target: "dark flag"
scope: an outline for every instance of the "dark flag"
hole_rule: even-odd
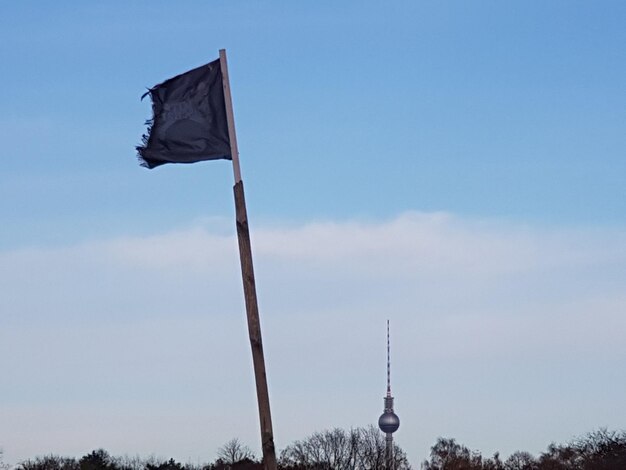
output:
[[[231,159],[231,153],[220,64],[219,59],[172,78],[150,89],[143,97],[150,95],[152,101],[153,113],[152,119],[147,121],[148,131],[143,137],[143,145],[137,147],[138,156],[142,166],[152,168],[167,163],[192,163],[206,160]]]

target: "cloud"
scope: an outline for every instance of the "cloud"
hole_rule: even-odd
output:
[[[490,421],[516,431],[507,438],[532,451],[597,426],[625,422],[626,412],[620,392],[626,389],[626,378],[614,373],[624,361],[626,241],[623,230],[541,227],[507,221],[463,219],[447,213],[406,213],[386,221],[319,221],[300,225],[270,224],[254,228],[252,239],[278,447],[320,428],[375,423],[384,390],[384,328],[387,317],[392,323],[395,392],[403,425],[397,437],[413,459],[422,459],[438,434],[454,435],[479,448],[515,451]],[[211,459],[216,448],[234,435],[254,446],[258,441],[253,384],[243,306],[236,240],[233,234],[204,225],[146,237],[120,237],[55,248],[36,247],[0,252],[1,313],[0,370],[8,388],[0,414],[0,436],[9,462],[47,452],[72,453],[103,446],[115,453],[158,453],[186,460]],[[47,429],[60,428],[58,439],[50,439]],[[182,443],[206,442],[202,448]],[[140,433],[142,422],[151,429]],[[89,431],[100,422],[99,432]]]

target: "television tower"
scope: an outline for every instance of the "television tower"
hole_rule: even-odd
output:
[[[384,398],[384,411],[378,421],[379,428],[386,434],[385,465],[386,470],[393,470],[394,466],[393,449],[393,438],[392,434],[399,428],[400,422],[399,417],[394,413],[393,404],[394,399],[391,394],[390,375],[390,350],[389,327],[389,320],[387,320],[387,392]]]

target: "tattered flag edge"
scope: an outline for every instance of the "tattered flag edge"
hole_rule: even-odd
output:
[[[148,91],[141,96],[141,102],[149,94],[152,102],[152,118],[145,121],[144,125],[147,125],[146,133],[142,134],[142,145],[136,146],[137,156],[140,166],[147,168],[151,168],[147,161],[145,159],[143,153],[147,148],[151,133],[155,117],[155,114],[153,98],[153,89],[148,89]]]

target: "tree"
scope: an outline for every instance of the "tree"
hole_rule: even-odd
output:
[[[152,463],[148,463],[144,466],[146,470],[183,470],[183,466],[171,458],[168,462]]]
[[[421,467],[425,470],[476,470],[481,469],[482,465],[480,454],[473,453],[466,447],[459,444],[452,438],[444,438],[440,437],[435,444],[431,447],[430,456],[430,461],[424,461]]]
[[[384,468],[385,462],[386,443],[384,435],[375,427],[371,425],[364,428],[357,428],[358,435],[357,448],[357,469],[375,470]],[[398,470],[411,468],[407,458],[406,453],[394,442],[393,449],[394,468]]]
[[[3,456],[4,452],[3,449],[0,448],[0,470],[8,470],[10,467],[10,465],[4,462]]]
[[[539,470],[581,470],[578,453],[572,446],[566,445],[558,445],[554,443],[551,443],[545,452],[540,455],[538,465]]]
[[[582,470],[622,470],[626,468],[626,432],[609,431],[605,428],[602,428],[574,441],[571,446],[575,451],[577,455],[577,462]]]
[[[117,470],[114,461],[106,450],[102,449],[98,449],[91,452],[91,453],[84,456],[78,461],[80,470]]]
[[[53,455],[47,455],[49,456],[38,457],[20,462],[17,466],[17,470],[79,470],[78,462],[75,459]]]
[[[505,462],[503,467],[507,470],[538,470],[538,464],[533,455],[528,452],[522,451],[517,451],[509,456],[509,458]]]
[[[156,463],[156,459],[154,457],[150,457],[147,459],[142,458],[139,456],[132,456],[124,455],[126,456],[112,457],[111,460],[113,465],[116,469],[121,470],[145,470],[146,466],[152,463]]]
[[[454,438],[444,438],[440,437],[431,449],[430,456],[430,461],[424,461],[421,467],[425,470],[504,470],[505,466],[501,461],[497,451],[492,458],[483,458],[479,452],[472,452],[466,447],[457,443]]]
[[[482,463],[482,470],[505,470],[505,464],[500,460],[499,452],[495,452],[491,458],[483,458]]]
[[[373,426],[359,429],[358,458],[363,469],[383,469],[385,466],[385,452],[386,444],[385,439],[379,430]],[[399,468],[400,460],[406,460],[405,454],[398,446],[394,444],[394,459],[396,464],[395,468]]]
[[[385,438],[375,427],[371,426],[367,428],[354,428],[348,431],[338,428],[317,432],[300,441],[296,441],[281,452],[280,463],[281,467],[294,469],[329,470],[377,470],[384,467]],[[410,466],[403,450],[395,446],[394,458],[396,470],[409,470]]]
[[[241,443],[241,441],[237,438],[233,438],[217,450],[218,460],[228,465],[232,465],[245,460],[254,462],[256,459],[254,454],[249,447]]]

